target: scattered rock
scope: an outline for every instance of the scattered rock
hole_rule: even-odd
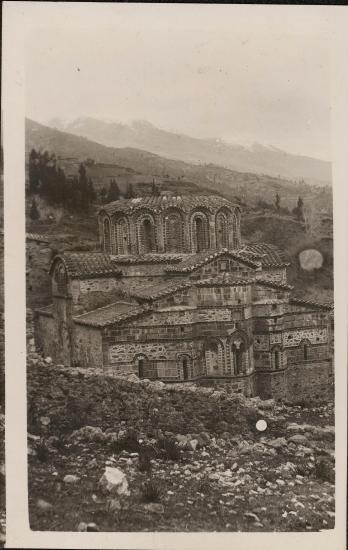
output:
[[[307,437],[301,434],[296,434],[292,436],[288,439],[288,441],[296,444],[300,444],[307,443]]]
[[[52,510],[53,506],[52,504],[42,499],[38,499],[37,502],[37,507],[43,511],[47,512]]]
[[[87,523],[83,522],[80,522],[77,527],[77,531],[83,532],[87,531],[87,527],[88,527]]]
[[[117,499],[108,499],[106,503],[106,508],[108,512],[116,512],[121,510],[121,504],[119,500]]]
[[[149,503],[144,506],[146,510],[152,513],[160,513],[160,514],[164,513],[164,508],[163,504],[159,503]]]
[[[129,495],[130,493],[128,489],[128,482],[125,474],[121,469],[107,466],[104,473],[100,479],[99,483],[102,490],[106,493],[122,495]]]
[[[98,526],[94,523],[90,522],[92,523],[88,523],[87,528],[87,532],[99,532],[100,530]]]
[[[80,478],[79,477],[75,475],[68,474],[64,476],[63,481],[64,483],[73,484],[78,482]]]

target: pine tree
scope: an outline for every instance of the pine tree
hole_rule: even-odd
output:
[[[100,199],[103,204],[108,201],[106,199],[107,193],[107,191],[105,187],[103,186],[100,191],[99,193],[100,195]]]
[[[116,201],[120,199],[120,191],[117,183],[115,179],[112,179],[110,182],[106,200],[108,203],[111,202]]]
[[[35,199],[33,198],[30,209],[30,216],[31,220],[36,221],[40,219],[40,215]]]
[[[126,199],[131,199],[135,197],[133,187],[131,183],[129,183],[127,187],[127,188],[125,196]]]
[[[155,183],[154,179],[153,178],[152,187],[152,195],[157,196],[161,195],[160,194],[159,188],[158,187]]]
[[[280,208],[280,204],[281,198],[280,200],[280,195],[278,193],[276,194],[275,203],[276,208],[279,212]]]

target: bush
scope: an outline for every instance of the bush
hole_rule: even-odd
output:
[[[162,458],[166,460],[179,461],[181,458],[181,453],[176,441],[170,438],[163,438],[159,440],[159,447],[161,451]]]
[[[142,495],[143,499],[147,502],[157,502],[159,501],[161,496],[162,490],[160,483],[156,480],[150,479],[142,484]]]
[[[123,450],[129,452],[139,452],[140,446],[137,433],[133,430],[128,430],[126,434],[116,441],[111,443],[111,450],[116,453],[120,453]]]
[[[314,468],[314,474],[317,479],[334,483],[335,479],[335,473],[333,465],[328,459],[321,457],[316,461]]]
[[[149,455],[145,454],[140,454],[139,457],[139,471],[144,472],[150,472],[152,468],[151,459]]]
[[[40,440],[37,444],[35,449],[37,458],[41,462],[47,462],[50,452],[49,454],[49,449],[47,443],[42,439],[40,439]]]

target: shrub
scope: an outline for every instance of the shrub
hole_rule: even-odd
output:
[[[139,445],[138,437],[136,431],[132,430],[128,430],[126,434],[117,440],[111,443],[111,450],[116,453],[119,453],[123,450],[130,452],[139,452],[140,448],[140,443]]]
[[[166,460],[179,461],[181,458],[181,453],[176,441],[170,438],[165,437],[159,440],[159,447],[161,451],[162,458]]]
[[[139,457],[139,471],[144,472],[150,472],[152,468],[151,459],[149,455],[145,454],[140,454]]]
[[[149,479],[149,480],[143,483],[142,486],[142,495],[143,499],[147,502],[157,502],[159,501],[161,496],[162,490],[161,486],[159,482],[153,479]]]
[[[211,484],[208,480],[204,478],[200,480],[198,484],[197,491],[200,493],[205,494],[209,491]]]
[[[37,458],[41,462],[47,462],[47,461],[49,457],[49,449],[47,443],[42,439],[40,439],[40,440],[37,444],[35,449]]]
[[[328,481],[332,483],[334,482],[335,478],[335,474],[334,470],[333,465],[328,459],[321,457],[316,461],[314,468],[314,474],[316,478],[321,480],[324,481]]]

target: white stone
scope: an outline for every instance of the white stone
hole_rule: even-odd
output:
[[[63,479],[63,482],[66,483],[70,484],[78,482],[80,478],[78,476],[74,475],[67,474]]]
[[[128,482],[126,476],[122,470],[118,468],[106,466],[104,473],[100,479],[99,483],[103,491],[107,493],[122,495],[129,495]]]

